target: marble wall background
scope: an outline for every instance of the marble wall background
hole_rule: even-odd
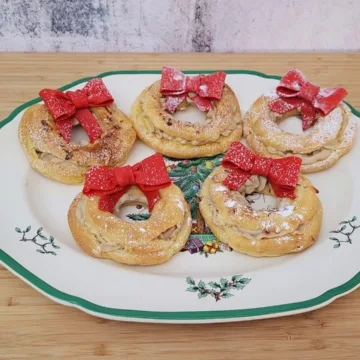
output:
[[[0,0],[0,51],[113,51],[156,52],[224,52],[261,51],[347,50],[360,51],[360,0],[203,0]]]

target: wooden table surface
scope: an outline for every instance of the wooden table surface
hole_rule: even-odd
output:
[[[189,359],[287,359],[335,359],[360,360],[360,289],[319,310],[295,316],[246,322],[198,325],[170,325],[117,322],[93,317],[75,309],[56,304],[30,287],[0,266],[0,360],[31,359],[61,359],[84,360],[96,359],[102,356],[115,359]],[[360,109],[360,54],[268,54],[124,54],[102,53],[32,54],[0,53],[0,119],[4,118],[17,106],[37,96],[39,90],[46,87],[57,88],[76,79],[112,70],[149,69],[160,69],[162,65],[174,65],[181,69],[251,69],[273,74],[282,74],[290,67],[298,67],[315,83],[325,86],[344,86],[349,92],[347,100],[356,107]]]

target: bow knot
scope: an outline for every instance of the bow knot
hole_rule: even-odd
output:
[[[54,119],[57,129],[66,142],[70,142],[71,138],[71,130],[74,123],[74,118],[77,119],[89,136],[90,143],[92,143],[101,136],[102,130],[99,124],[87,107],[94,107],[107,106],[112,104],[114,100],[102,80],[96,77],[88,82],[83,89],[72,91],[68,91],[64,93],[58,90],[45,89],[41,90],[39,94]]]
[[[155,154],[132,166],[127,166],[111,169],[100,166],[95,166],[91,168],[86,172],[83,193],[88,196],[100,196],[99,209],[105,211],[113,212],[115,206],[118,200],[129,190],[131,186],[136,185],[144,194],[148,201],[149,211],[151,211],[156,203],[160,198],[159,189],[165,188],[171,185],[171,181],[168,175],[164,161],[161,154]]]
[[[81,89],[74,91],[67,91],[66,94],[67,95],[69,99],[75,107],[77,109],[88,108],[89,106],[89,102],[87,94]]]
[[[125,187],[128,185],[136,185],[135,174],[132,167],[130,166],[123,166],[125,167],[116,168],[115,167],[114,172],[116,179],[116,181],[119,186]]]
[[[295,191],[302,161],[299,157],[292,156],[278,159],[268,158],[254,154],[240,142],[233,142],[222,161],[222,166],[231,170],[223,183],[232,190],[237,190],[253,175],[258,175],[266,177],[271,185],[275,195],[278,197],[295,198]]]
[[[332,88],[320,89],[320,87],[307,81],[305,77],[301,71],[296,69],[290,69],[280,81],[276,91],[280,98],[273,101],[269,104],[270,110],[280,114],[299,108],[302,115],[302,125],[304,131],[314,124],[316,120],[316,114],[319,113],[321,117],[327,115],[347,96],[347,91],[342,88]]]
[[[222,92],[226,75],[224,72],[217,72],[209,75],[189,76],[174,68],[165,66],[162,70],[162,74],[160,86],[160,93],[167,96],[165,103],[165,107],[170,113],[174,113],[183,100],[191,93],[196,94],[191,99],[201,111],[207,111],[213,109],[212,100],[221,100]]]

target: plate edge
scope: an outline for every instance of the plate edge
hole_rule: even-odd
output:
[[[0,248],[0,263],[13,273],[22,279],[30,285],[53,300],[63,304],[76,307],[94,315],[116,318],[120,320],[128,319],[129,321],[144,320],[154,320],[167,322],[171,321],[178,322],[204,321],[208,320],[216,322],[216,320],[231,321],[241,320],[241,318],[262,318],[276,316],[284,316],[291,313],[298,312],[307,311],[324,306],[336,299],[356,289],[360,284],[360,271],[352,278],[345,283],[328,290],[316,298],[300,302],[257,308],[247,309],[181,312],[159,312],[123,309],[107,308],[90,302],[84,299],[62,292],[58,290],[39,278],[24,267],[4,251]],[[81,78],[59,88],[59,90],[66,90],[78,84],[89,80],[96,77],[102,78],[108,76],[126,74],[161,74],[161,70],[124,70],[120,71],[114,71],[104,72],[96,76]],[[10,115],[0,122],[0,129],[10,122],[22,111],[28,107],[41,101],[42,100],[38,97],[21,105],[13,110]],[[281,76],[275,75],[268,75],[261,72],[250,70],[221,70],[229,74],[241,74],[252,75],[270,79],[281,79]],[[183,72],[187,74],[200,74],[213,72],[216,70],[189,70]],[[352,105],[346,102],[355,116],[360,117],[360,111],[356,110]]]
[[[28,270],[4,251],[0,249],[0,263],[31,286],[55,301],[81,309],[88,313],[104,317],[121,320],[126,318],[130,321],[142,320],[172,321],[176,322],[217,321],[238,321],[242,318],[246,318],[246,320],[287,315],[296,312],[296,313],[308,311],[324,306],[336,299],[356,289],[360,284],[360,271],[353,277],[345,283],[328,290],[322,294],[315,298],[299,302],[263,307],[244,309],[201,311],[190,311],[168,312],[150,311],[110,308],[101,306],[79,297],[65,293],[55,288],[44,281]]]

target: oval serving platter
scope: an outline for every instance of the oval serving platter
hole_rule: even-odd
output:
[[[1,200],[7,206],[1,216],[0,263],[31,286],[55,301],[65,305],[74,306],[92,315],[117,320],[149,322],[194,323],[238,321],[289,315],[312,310],[324,306],[357,288],[360,283],[359,261],[360,251],[360,189],[354,185],[360,183],[360,168],[356,166],[360,145],[359,134],[353,149],[332,168],[308,176],[317,189],[324,208],[323,226],[318,241],[303,253],[274,258],[254,258],[234,252],[230,248],[218,243],[214,236],[207,233],[207,228],[197,210],[195,199],[201,183],[219,162],[222,156],[182,161],[166,159],[170,176],[180,185],[187,184],[185,196],[192,207],[193,231],[186,250],[177,254],[166,264],[149,267],[132,267],[90,257],[81,250],[73,239],[67,224],[67,211],[72,200],[82,187],[61,184],[46,178],[31,169],[22,151],[17,138],[17,127],[25,109],[41,100],[37,98],[17,108],[1,123],[0,142],[5,150],[0,155],[1,176],[0,181]],[[118,71],[100,74],[119,107],[127,114],[137,96],[144,88],[160,78],[160,71]],[[226,81],[238,97],[243,115],[260,95],[276,86],[280,77],[244,70],[229,70]],[[138,141],[130,154],[127,164],[133,164],[155,152]],[[135,208],[127,217],[133,222],[145,217],[144,209]],[[90,78],[85,78],[64,86],[60,90],[81,88]],[[296,132],[301,122],[295,120],[285,122],[286,130]],[[211,71],[187,71],[188,74],[207,73]],[[352,107],[352,116],[360,118],[360,114]],[[209,242],[220,245],[211,252]]]

